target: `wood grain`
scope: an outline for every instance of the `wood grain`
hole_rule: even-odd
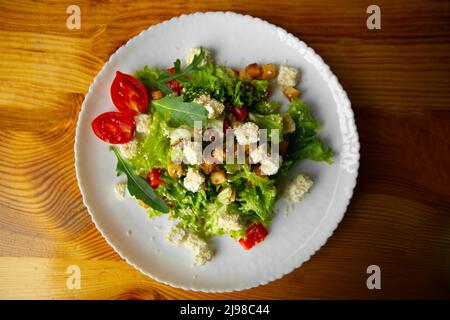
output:
[[[81,30],[68,30],[66,26],[66,1],[0,1],[0,298],[79,299],[207,299],[402,298],[450,298],[450,104],[450,2],[444,1],[377,1],[382,10],[382,30],[371,31],[366,28],[366,1],[336,2],[327,0],[309,1],[126,1],[120,0],[100,1],[76,0],[82,11]],[[196,293],[171,288],[144,276],[123,261],[106,243],[92,223],[81,199],[74,172],[73,153],[74,132],[81,103],[94,77],[113,52],[130,38],[151,25],[182,13],[214,10],[230,10],[260,17],[280,26],[300,37],[316,50],[331,67],[349,94],[355,113],[362,146],[361,170],[355,194],[344,220],[325,246],[306,264],[280,280],[261,287],[235,293],[217,294]],[[372,264],[380,265],[382,272],[382,290],[366,289],[366,267]],[[68,290],[66,268],[72,264],[80,266],[82,273],[81,290]]]

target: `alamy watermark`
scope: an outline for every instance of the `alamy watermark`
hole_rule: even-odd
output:
[[[366,13],[371,15],[367,18],[366,25],[369,30],[380,29],[381,29],[381,10],[379,6],[377,5],[371,5],[367,7]]]
[[[81,288],[81,270],[79,266],[77,265],[69,265],[66,270],[66,274],[70,274],[69,275],[66,281],[66,285],[67,289],[72,290]]]
[[[377,265],[371,265],[367,267],[366,273],[371,275],[367,278],[366,285],[369,290],[377,289],[381,289],[381,270],[379,266]]]
[[[81,10],[79,6],[77,5],[71,5],[67,7],[66,12],[69,16],[66,21],[66,25],[69,30],[77,30],[81,29]]]

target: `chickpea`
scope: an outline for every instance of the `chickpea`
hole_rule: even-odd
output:
[[[294,87],[288,86],[283,91],[284,94],[290,101],[300,96],[300,91]]]
[[[262,65],[262,74],[261,79],[268,80],[275,78],[277,73],[275,64],[266,64]]]
[[[260,78],[263,72],[262,68],[258,65],[258,64],[254,63],[249,65],[245,68],[245,72],[249,74],[253,79],[258,78]]]
[[[183,173],[183,169],[182,164],[177,164],[170,162],[168,165],[167,170],[169,175],[173,178],[177,178],[181,177]]]
[[[151,94],[152,100],[158,100],[162,98],[163,98],[164,94],[162,91],[158,90],[156,91],[152,91]]]
[[[222,170],[218,170],[220,171],[215,171],[211,173],[210,179],[211,183],[215,185],[222,184],[225,182],[226,182],[226,176],[224,171]]]

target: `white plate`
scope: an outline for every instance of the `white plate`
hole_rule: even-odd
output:
[[[95,224],[111,246],[130,264],[142,272],[161,282],[179,288],[210,292],[219,292],[241,290],[268,283],[292,271],[310,258],[328,239],[341,220],[352,195],[356,180],[359,163],[359,143],[353,114],[347,95],[324,61],[306,44],[284,30],[259,19],[229,12],[212,12],[183,15],[151,27],[132,39],[114,53],[94,80],[85,99],[79,116],[75,142],[75,162],[78,181],[84,202]],[[228,236],[211,239],[217,253],[213,260],[201,267],[192,267],[192,253],[184,248],[175,248],[164,240],[169,224],[166,218],[148,219],[144,209],[131,199],[123,202],[116,200],[114,192],[116,158],[108,149],[108,145],[96,138],[89,125],[95,117],[103,112],[115,110],[109,92],[116,70],[131,74],[145,65],[169,67],[175,59],[184,57],[190,47],[202,46],[212,50],[216,61],[239,69],[252,62],[286,64],[300,69],[302,75],[300,85],[303,99],[310,105],[313,113],[323,126],[319,136],[336,152],[334,165],[304,161],[295,167],[294,171],[309,172],[315,180],[315,184],[309,195],[300,203],[293,206],[287,215],[288,204],[283,200],[278,202],[270,233],[266,240],[249,251],[244,250]]]

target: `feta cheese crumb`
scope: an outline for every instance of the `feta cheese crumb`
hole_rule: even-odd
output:
[[[185,246],[193,251],[195,255],[194,260],[194,265],[199,266],[204,264],[208,261],[212,259],[214,253],[206,241],[195,234],[189,233],[184,243]]]
[[[152,124],[152,119],[151,115],[147,114],[141,114],[135,117],[136,129],[137,132],[142,134],[145,135],[149,134],[150,130],[151,122]]]
[[[298,74],[298,70],[296,69],[281,65],[279,71],[278,77],[277,78],[277,82],[279,86],[285,87],[292,86],[292,87],[296,86]]]
[[[237,127],[234,131],[237,141],[240,145],[245,145],[258,142],[259,140],[259,128],[255,123],[251,122],[247,122]]]
[[[290,115],[291,114],[285,113],[282,118],[283,124],[283,134],[286,134],[295,132],[296,128],[295,122],[294,121]]]
[[[268,145],[265,143],[254,148],[252,144],[250,147],[250,151],[249,153],[250,159],[252,164],[256,164],[260,162],[261,162],[261,160],[268,156]]]
[[[116,196],[119,200],[124,200],[126,195],[127,185],[127,183],[125,182],[117,182],[116,184],[115,182],[114,188]]]
[[[232,214],[225,212],[218,216],[217,222],[218,226],[226,232],[234,231],[238,231],[242,229],[243,225],[240,216],[236,214]]]
[[[313,185],[313,182],[309,176],[305,174],[297,174],[299,175],[295,176],[286,189],[284,197],[289,200],[292,201],[297,202],[301,200]]]
[[[192,192],[197,192],[204,187],[205,177],[205,176],[196,169],[194,168],[189,168],[185,178],[184,179],[184,187],[188,190]]]
[[[280,156],[274,156],[274,155],[270,157],[264,157],[261,161],[260,169],[263,174],[268,175],[273,175],[277,173],[282,162],[282,157]]]
[[[198,142],[186,141],[184,144],[183,152],[185,161],[191,165],[198,164],[201,162],[202,155],[201,150],[201,144]]]
[[[207,242],[207,241],[196,235],[188,232],[181,227],[181,226],[177,224],[171,227],[166,237],[167,241],[177,246],[183,245],[193,251],[194,255],[194,265],[199,266],[204,264],[208,261],[212,259],[214,253]]]
[[[208,114],[208,119],[214,119],[220,116],[223,112],[225,108],[224,104],[223,104],[217,100],[212,98],[208,95],[202,95],[196,98],[195,98],[193,102],[203,105],[206,110],[207,110]]]
[[[178,128],[171,131],[170,136],[170,143],[171,145],[175,145],[180,142],[183,141],[190,141],[191,139],[191,131],[185,128]]]
[[[191,64],[193,60],[196,55],[200,54],[201,50],[203,49],[204,53],[204,57],[202,63],[201,61],[200,66],[203,66],[207,63],[205,62],[211,61],[212,57],[211,52],[208,50],[202,48],[200,47],[196,47],[190,49],[185,58],[186,65],[187,65]]]
[[[183,229],[177,224],[172,226],[166,236],[166,240],[171,243],[177,246],[181,245],[186,239],[187,235],[186,231]]]
[[[136,139],[133,139],[127,143],[118,145],[118,147],[119,151],[124,158],[128,159],[132,158],[136,156],[138,151],[138,143]]]

